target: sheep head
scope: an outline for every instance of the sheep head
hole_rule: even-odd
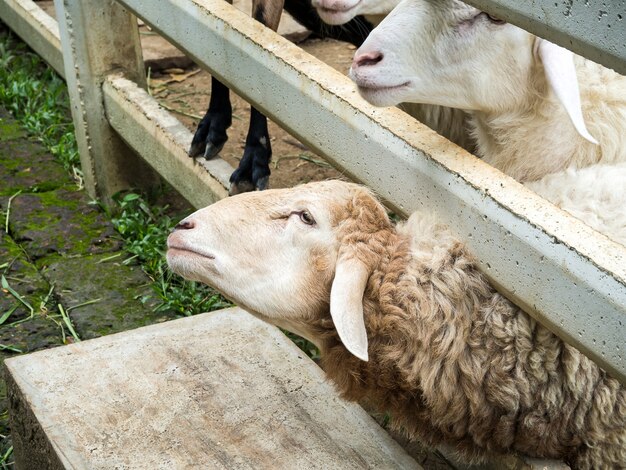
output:
[[[366,188],[353,184],[337,181],[327,181],[299,186],[294,188],[247,193],[224,199],[185,218],[168,238],[167,262],[172,270],[186,278],[208,284],[264,320],[299,334],[319,345],[318,339],[307,327],[308,323],[329,311],[338,334],[346,348],[357,357],[367,361],[367,338],[363,317],[363,297],[370,274],[378,262],[384,241],[393,230],[385,210]]]
[[[381,106],[395,105],[401,102],[412,102],[446,106],[471,111],[502,113],[525,106],[534,96],[538,80],[547,82],[566,111],[578,132],[586,139],[597,143],[586,130],[582,115],[577,79],[572,53],[457,0],[403,0],[372,32],[355,55],[350,73],[362,96],[374,105]]]

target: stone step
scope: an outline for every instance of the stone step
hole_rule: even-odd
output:
[[[421,468],[361,407],[341,400],[320,369],[277,329],[258,320],[241,309],[234,308],[154,325],[5,360],[16,468],[23,470],[58,469],[304,469]]]

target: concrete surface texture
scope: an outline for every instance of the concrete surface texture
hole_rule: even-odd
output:
[[[234,308],[187,318],[10,359],[5,362],[10,377],[9,394],[12,408],[29,409],[36,420],[22,421],[22,414],[12,416],[16,462],[21,469],[36,469],[43,462],[58,462],[65,468],[118,469],[174,469],[178,468],[245,469],[305,468],[309,469],[420,468],[360,406],[342,401],[324,378],[323,372],[277,329],[262,322],[240,309]]]

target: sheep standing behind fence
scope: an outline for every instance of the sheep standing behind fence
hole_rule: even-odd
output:
[[[378,410],[391,413],[393,423],[430,446],[448,442],[466,461],[477,462],[493,454],[517,452],[535,456],[564,459],[577,469],[613,468],[626,462],[626,392],[619,382],[499,294],[486,281],[462,243],[429,216],[417,213],[394,229],[384,209],[365,188],[349,183],[329,181],[289,189],[250,193],[220,201],[187,217],[169,237],[167,261],[173,270],[187,278],[210,284],[262,319],[308,338],[320,348],[324,370],[346,399],[370,402]]]
[[[350,73],[363,96],[375,105],[390,105],[405,101],[440,105],[469,110],[472,131],[477,143],[477,154],[490,164],[521,181],[532,181],[570,167],[580,168],[597,163],[614,163],[626,161],[626,78],[614,72],[456,0],[404,0],[378,25],[355,55]]]
[[[463,110],[435,105],[412,103],[403,103],[399,107],[416,119],[463,148],[471,152],[475,152],[475,143],[469,132],[468,115]],[[312,4],[316,9],[321,20],[330,25],[346,25],[358,16],[362,16],[374,25],[379,24],[401,0],[312,0]]]

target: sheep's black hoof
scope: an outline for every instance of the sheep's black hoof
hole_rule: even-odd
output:
[[[249,192],[257,190],[259,191],[267,189],[269,184],[269,174],[259,178],[254,181],[246,179],[234,181],[232,175],[230,180],[229,195],[231,196],[245,192]],[[235,175],[236,171],[232,174]]]
[[[254,185],[251,181],[245,180],[241,180],[243,181],[235,182],[231,181],[229,189],[229,196],[233,196],[242,193],[246,192],[250,192],[254,190]]]
[[[249,192],[257,190],[261,191],[267,189],[269,182],[269,175],[259,179],[255,183],[249,180],[242,180],[234,183],[231,179],[229,190],[229,195],[232,196],[245,192]]]
[[[271,171],[269,165],[271,158],[271,147],[268,136],[264,136],[257,141],[250,139],[246,145],[243,156],[238,167],[233,173],[230,178],[230,183],[229,194],[232,196],[240,193],[258,190],[263,190],[267,188]]]
[[[255,184],[256,190],[263,190],[267,189],[269,182],[269,175],[268,175],[258,179]]]
[[[230,114],[208,112],[200,122],[192,140],[188,154],[192,159],[202,155],[205,159],[212,159],[221,151],[228,139],[226,131],[232,122]]]
[[[208,160],[209,160],[215,157],[221,151],[225,144],[226,140],[220,143],[218,142],[217,144],[208,140],[206,143],[206,145],[204,153],[204,158]]]

